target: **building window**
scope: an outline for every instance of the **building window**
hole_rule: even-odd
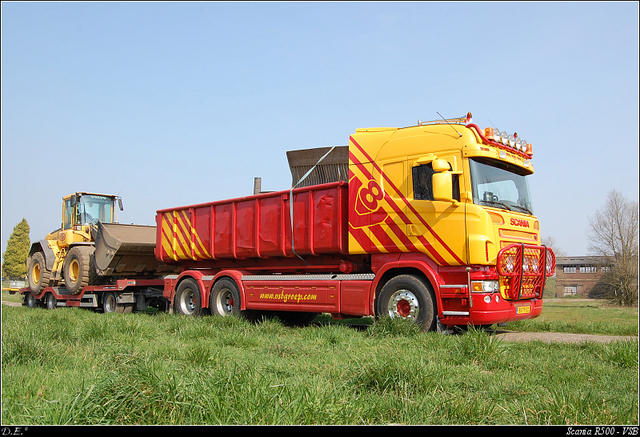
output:
[[[564,266],[563,271],[565,273],[576,273],[576,267],[574,266]]]
[[[580,273],[597,273],[597,267],[595,266],[581,266],[580,269]]]
[[[564,296],[575,295],[577,295],[577,286],[565,286],[564,289]]]
[[[611,267],[609,266],[605,266],[601,267],[601,272],[603,273],[607,273],[611,271]]]

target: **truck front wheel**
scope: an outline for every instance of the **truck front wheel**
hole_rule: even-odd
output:
[[[175,306],[175,312],[179,314],[193,316],[199,316],[202,310],[201,297],[201,292],[199,287],[194,279],[184,279],[178,286],[176,293],[174,302]]]
[[[379,317],[386,317],[408,319],[413,321],[424,331],[431,331],[435,329],[437,320],[434,302],[435,300],[429,286],[418,277],[411,275],[399,275],[388,281],[383,287],[377,300],[376,309],[376,315]]]

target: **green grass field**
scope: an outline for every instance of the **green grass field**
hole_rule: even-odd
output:
[[[423,333],[404,323],[382,321],[364,328],[328,323],[302,328],[289,328],[272,319],[255,325],[241,319],[204,317],[195,319],[166,314],[101,314],[79,309],[61,308],[50,310],[2,306],[2,424],[7,425],[67,424],[504,424],[638,424],[638,342],[584,343],[503,342],[483,331],[471,331],[458,335]],[[548,301],[539,319],[506,326],[510,330],[530,330],[638,336],[638,308],[610,307],[596,301]]]

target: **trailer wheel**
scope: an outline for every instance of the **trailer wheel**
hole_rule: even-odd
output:
[[[212,289],[210,297],[210,309],[213,315],[224,316],[239,316],[241,313],[241,300],[240,293],[236,284],[233,280],[224,278],[217,281]]]
[[[90,246],[77,246],[70,249],[65,259],[63,268],[64,274],[65,285],[68,291],[74,295],[80,293],[83,287],[94,284],[97,277],[94,254],[95,248]]]
[[[24,294],[23,301],[24,306],[26,306],[30,308],[36,308],[38,305],[38,301],[35,297],[31,292],[28,292]]]
[[[383,286],[376,304],[377,309],[376,314],[379,317],[386,317],[408,319],[414,321],[424,331],[433,331],[436,326],[437,320],[433,294],[430,288],[427,284],[417,277],[412,275],[400,275],[391,279]]]
[[[28,280],[29,286],[32,292],[37,294],[49,286],[51,274],[51,271],[46,268],[45,259],[43,252],[36,252],[29,258],[28,267]]]
[[[184,279],[177,288],[174,302],[175,306],[175,312],[179,314],[193,316],[199,316],[202,310],[201,297],[201,292],[196,282],[192,279]]]
[[[116,293],[110,292],[109,293],[105,293],[102,298],[102,309],[104,313],[111,313],[116,311],[117,303]]]
[[[57,300],[55,296],[51,293],[47,293],[45,297],[45,307],[48,309],[56,309],[57,307]]]

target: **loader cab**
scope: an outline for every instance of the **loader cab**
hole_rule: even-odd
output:
[[[117,196],[78,192],[63,198],[63,206],[62,229],[65,230],[80,226],[95,225],[99,221],[105,223],[112,223],[116,222],[115,207],[116,200],[120,210],[123,210],[121,198]]]

